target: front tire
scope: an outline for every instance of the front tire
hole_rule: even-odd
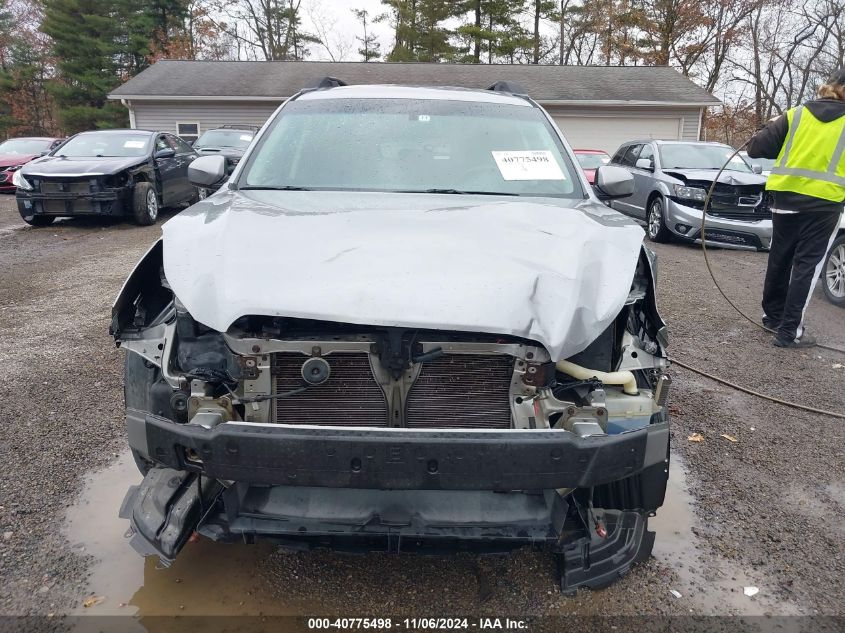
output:
[[[658,195],[649,203],[647,217],[647,233],[649,240],[658,243],[668,243],[671,239],[671,233],[666,226],[665,217],[665,207],[663,199]]]
[[[141,181],[136,184],[133,193],[133,216],[136,224],[143,226],[153,225],[157,219],[159,211],[158,198],[155,189],[151,183]]]
[[[826,256],[823,268],[823,290],[828,300],[832,303],[845,308],[845,234],[838,237],[834,242]]]
[[[23,221],[31,226],[36,227],[45,227],[50,225],[56,220],[56,216],[33,215],[29,219],[22,217]]]

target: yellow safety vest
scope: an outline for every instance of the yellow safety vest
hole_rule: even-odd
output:
[[[772,169],[766,185],[767,190],[792,192],[840,203],[845,197],[845,115],[827,123],[818,120],[807,107],[801,106],[787,111],[788,129],[786,140]]]

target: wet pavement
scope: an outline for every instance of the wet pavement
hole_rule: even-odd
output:
[[[97,604],[73,608],[71,615],[131,616],[142,630],[158,631],[156,616],[272,616],[336,614],[338,609],[356,610],[346,596],[325,590],[328,585],[349,583],[349,572],[365,577],[369,566],[386,587],[357,581],[358,588],[367,587],[357,605],[372,609],[375,601],[391,602],[389,585],[420,567],[464,568],[464,583],[449,583],[470,588],[463,597],[458,591],[453,600],[464,611],[496,611],[496,604],[483,608],[485,602],[495,603],[496,581],[503,568],[525,567],[518,572],[529,577],[543,599],[532,606],[538,614],[566,613],[576,615],[606,614],[607,594],[615,591],[580,592],[577,601],[560,596],[554,588],[555,579],[548,554],[529,550],[496,557],[462,555],[455,557],[373,554],[354,556],[321,552],[289,552],[264,541],[255,545],[214,543],[200,536],[188,543],[171,567],[163,567],[155,557],[142,558],[128,545],[128,521],[117,518],[117,511],[128,487],[142,479],[128,451],[106,468],[87,477],[82,498],[68,510],[63,533],[76,552],[93,556],[85,594]],[[671,463],[670,483],[665,503],[648,527],[657,533],[653,562],[666,582],[664,600],[668,603],[691,604],[695,614],[791,614],[798,611],[791,604],[763,598],[752,601],[741,593],[744,585],[764,584],[764,578],[753,578],[724,563],[717,574],[704,575],[701,563],[705,553],[697,547],[693,529],[696,525],[686,470],[676,454]],[[424,597],[429,579],[421,578],[416,591]],[[396,604],[391,613],[405,611]],[[678,591],[682,598],[675,598],[670,590]],[[636,580],[637,568],[630,575]]]
[[[266,544],[247,546],[217,544],[204,540],[190,543],[168,570],[135,554],[124,535],[129,524],[116,516],[127,487],[141,479],[126,451],[122,417],[122,356],[107,334],[111,302],[131,268],[159,234],[160,228],[72,219],[42,230],[24,227],[6,196],[0,198],[0,378],[6,390],[0,457],[5,473],[0,482],[0,613],[118,615],[130,630],[175,631],[173,619],[157,619],[159,615],[410,614],[432,617],[446,613],[631,615],[843,613],[845,482],[845,435],[840,422],[794,411],[730,391],[675,367],[671,402],[673,459],[667,501],[649,525],[658,532],[654,557],[606,590],[563,597],[556,590],[554,568],[549,555],[526,548],[505,556],[416,557],[375,554],[353,557],[324,552],[288,552]],[[671,352],[684,360],[775,395],[841,410],[845,401],[845,360],[829,353],[774,351],[764,336],[729,312],[705,275],[700,250],[682,245],[660,245],[659,301],[672,335]],[[755,314],[766,254],[716,250],[720,280],[750,314]],[[824,301],[818,289],[807,313],[820,337],[835,344],[845,344],[845,312]],[[761,588],[752,599],[741,594],[747,584]],[[686,440],[695,431],[707,438],[698,445]],[[103,601],[86,608],[82,603],[93,594]],[[736,445],[719,438],[723,432],[738,438]]]

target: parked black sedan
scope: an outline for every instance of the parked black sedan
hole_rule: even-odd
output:
[[[32,226],[47,226],[60,216],[98,215],[117,217],[131,216],[138,225],[150,225],[156,221],[160,208],[197,201],[199,192],[190,183],[187,176],[188,166],[198,155],[190,145],[172,134],[142,130],[121,129],[83,132],[76,135],[45,157],[33,161],[14,174],[18,208],[23,220]]]

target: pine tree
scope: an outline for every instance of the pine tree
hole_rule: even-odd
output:
[[[551,17],[557,9],[557,0],[531,0],[531,15],[533,28],[532,33],[532,51],[531,60],[533,64],[539,64],[541,59],[543,38],[541,34],[540,27],[542,20]]]
[[[529,45],[529,33],[520,25],[519,17],[525,10],[525,0],[465,0],[463,4],[465,23],[458,27],[457,33],[466,43],[460,52],[462,56],[456,57],[458,61],[477,63],[482,62],[492,63],[500,60],[513,61],[516,51]]]
[[[387,61],[417,61],[436,62],[453,59],[456,52],[450,41],[452,33],[444,24],[449,18],[463,14],[462,3],[449,0],[381,0],[390,10],[388,16],[394,28],[394,47],[387,56]]]
[[[70,133],[97,127],[110,127],[126,124],[126,113],[123,107],[107,100],[106,95],[121,82],[119,77],[121,53],[126,53],[132,40],[126,31],[126,25],[121,21],[120,0],[44,0],[44,18],[40,29],[52,39],[52,51],[56,61],[58,79],[50,86],[59,107],[59,117],[63,128]]]
[[[380,43],[375,35],[368,31],[368,24],[369,12],[365,9],[353,9],[351,10],[357,19],[361,21],[363,30],[363,37],[356,36],[356,40],[362,45],[358,52],[363,58],[363,62],[369,62],[373,60],[378,60],[381,54],[380,49]]]

